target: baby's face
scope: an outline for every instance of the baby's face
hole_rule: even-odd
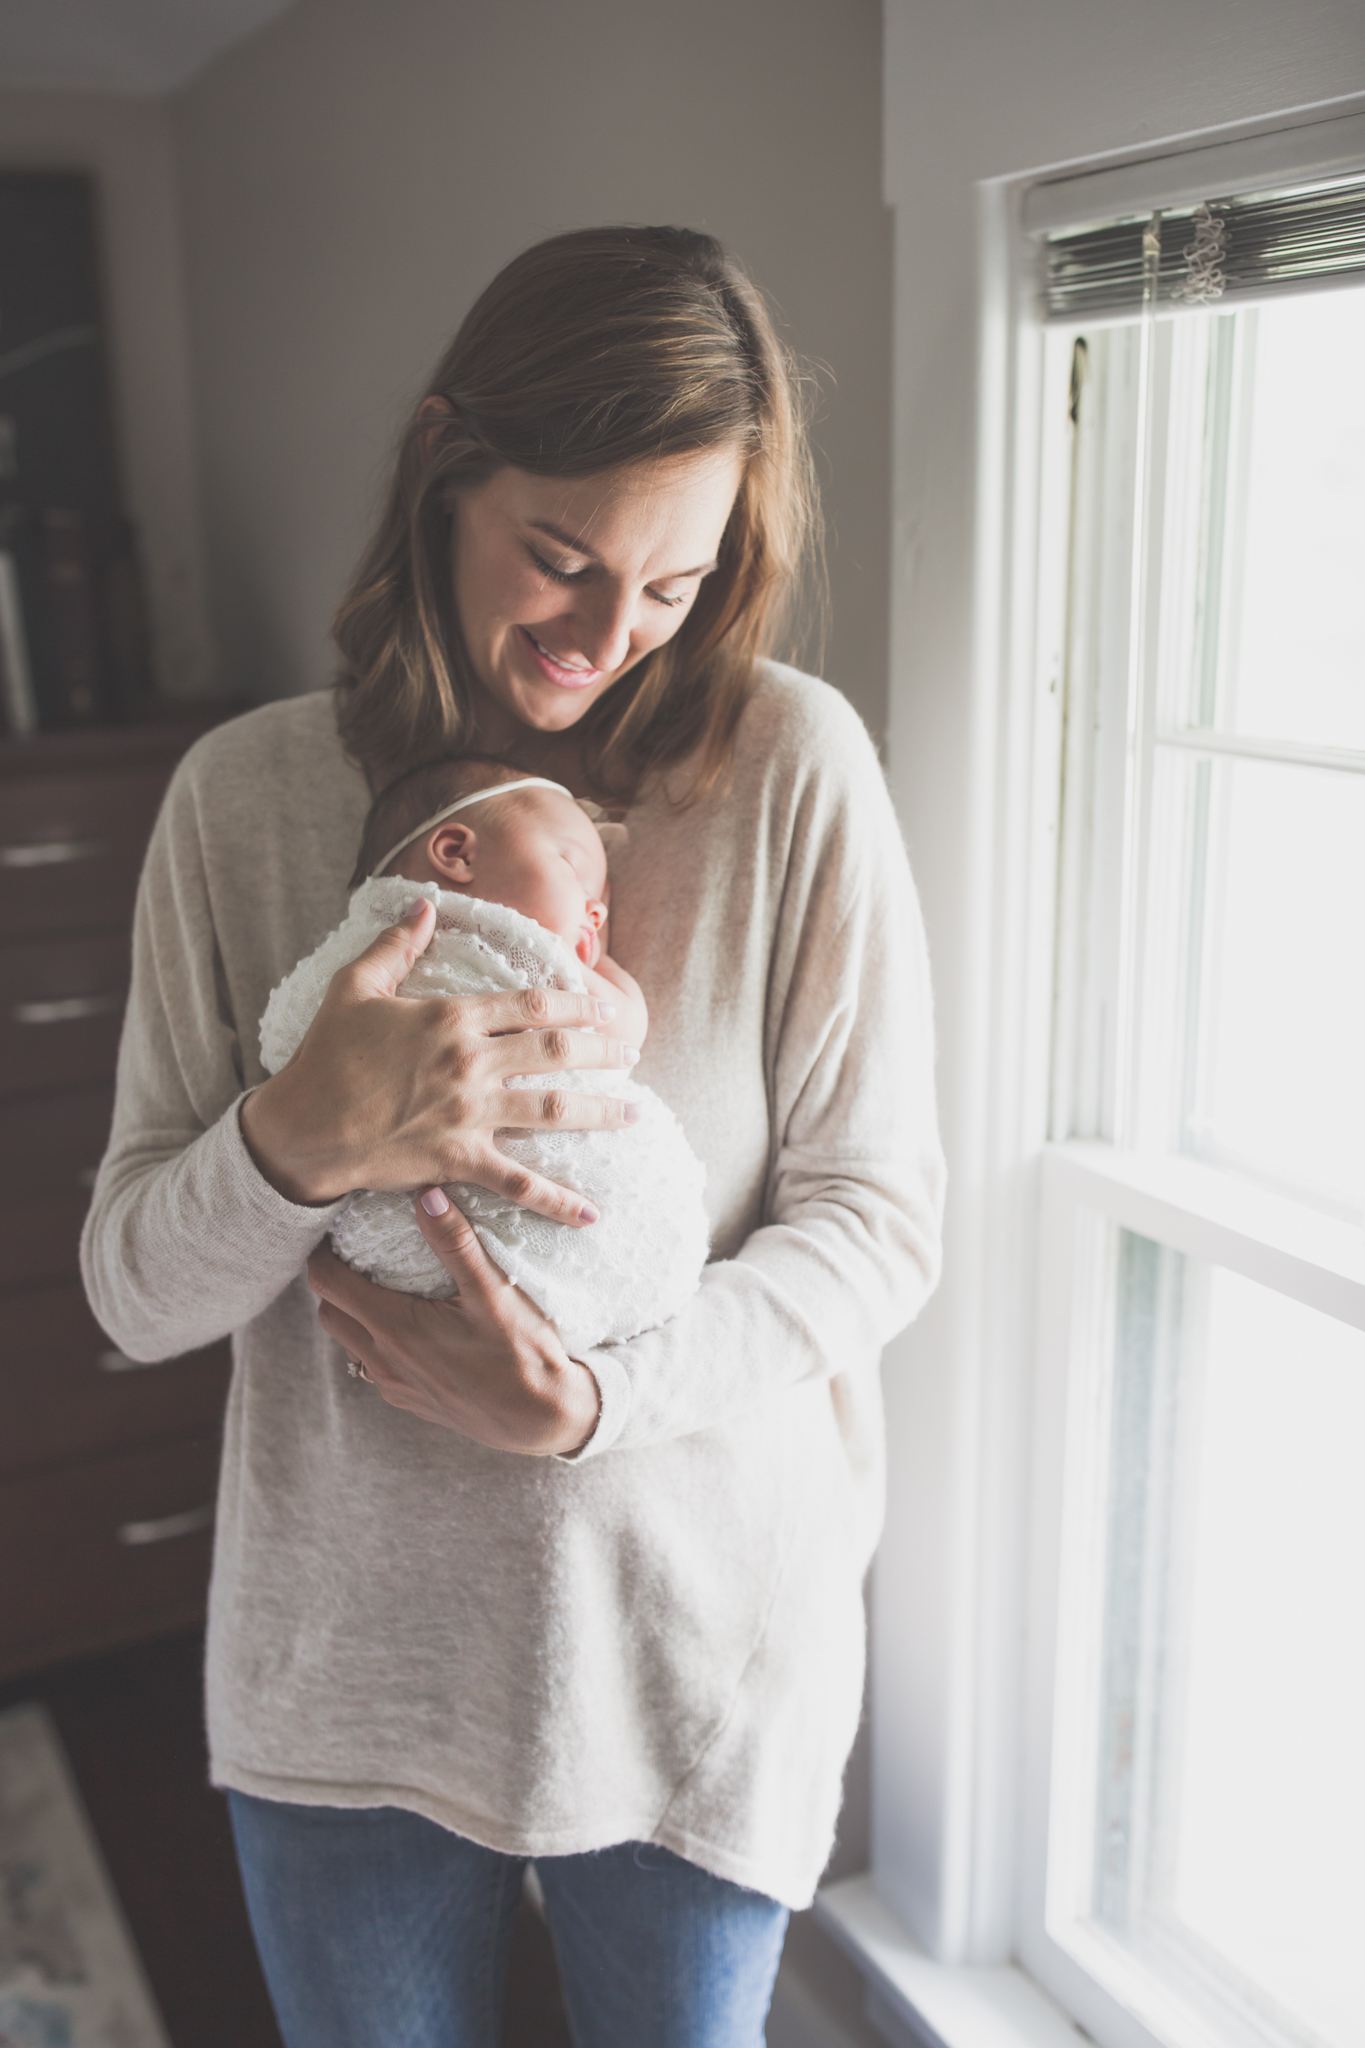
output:
[[[505,799],[495,796],[435,829],[422,847],[434,879],[465,893],[515,909],[558,935],[585,966],[594,967],[601,954],[600,932],[606,921],[606,856],[599,833],[570,798],[550,789],[535,789]],[[463,833],[452,833],[449,828],[462,826]]]

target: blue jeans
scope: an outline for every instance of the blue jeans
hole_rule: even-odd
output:
[[[232,1821],[253,1932],[287,2048],[497,2048],[513,1915],[522,1889],[525,1860],[486,1849],[408,1811],[300,1806],[229,1793]],[[535,1859],[575,2048],[760,2048],[788,1915],[774,1900],[719,1878],[655,1845],[626,1843],[595,1853]]]

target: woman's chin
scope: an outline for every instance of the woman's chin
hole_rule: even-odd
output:
[[[578,690],[565,689],[540,677],[532,679],[514,675],[500,678],[491,693],[503,711],[533,730],[550,733],[565,730],[577,723],[603,692],[605,683]]]

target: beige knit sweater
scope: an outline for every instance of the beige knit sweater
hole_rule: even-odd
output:
[[[862,1690],[862,1582],[883,1503],[878,1352],[919,1307],[936,1277],[942,1173],[932,1094],[931,1010],[921,926],[899,833],[867,733],[833,688],[770,667],[743,719],[731,779],[689,810],[646,796],[613,869],[612,948],[647,993],[652,1025],[638,1073],[672,1106],[706,1165],[714,1248],[699,1294],[663,1329],[587,1356],[603,1394],[596,1435],[573,1461],[500,1454],[385,1405],[322,1333],[301,1269],[335,1211],[293,1206],[258,1175],[238,1131],[240,1096],[264,1079],[255,1027],[273,985],[341,919],[366,796],[337,742],[328,692],[269,705],[209,734],[187,755],[169,791],[142,878],[113,1130],[83,1241],[84,1276],[97,1317],[129,1356],[153,1360],[235,1333],[210,1608],[208,1708],[214,1782],[271,1799],[408,1808],[498,1850],[534,1857],[646,1838],[797,1908],[808,1902],[828,1853]]]

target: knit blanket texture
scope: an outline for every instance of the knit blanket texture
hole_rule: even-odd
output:
[[[553,1322],[571,1355],[632,1337],[669,1321],[696,1290],[709,1247],[703,1170],[674,1115],[654,1092],[618,1070],[515,1077],[510,1087],[620,1096],[639,1105],[639,1123],[618,1131],[501,1131],[496,1141],[509,1158],[580,1194],[600,1211],[597,1224],[578,1229],[539,1217],[504,1197],[462,1182],[445,1190],[471,1223],[485,1251]],[[352,895],[347,918],[272,992],[260,1024],[263,1065],[274,1074],[292,1057],[337,971],[357,958],[422,895],[433,901],[437,920],[433,939],[397,993],[404,998],[445,998],[539,986],[585,992],[579,964],[563,940],[513,909],[393,877],[371,877]],[[452,1297],[456,1284],[422,1236],[413,1215],[414,1191],[358,1191],[332,1224],[331,1242],[344,1262],[381,1285],[434,1299]]]

